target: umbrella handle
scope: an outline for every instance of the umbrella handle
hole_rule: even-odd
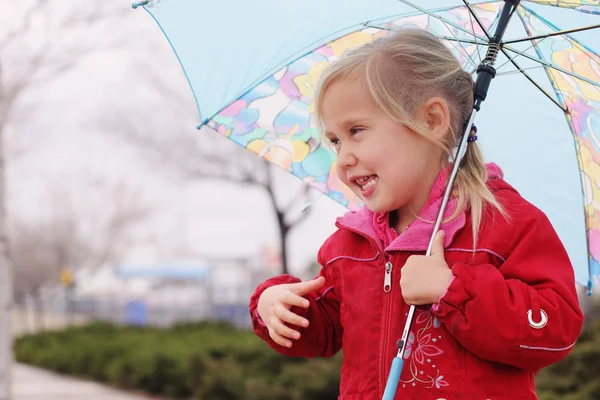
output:
[[[477,113],[477,109],[473,109],[468,123],[458,146],[454,163],[447,185],[443,199],[432,233],[426,255],[430,257],[435,237],[441,225],[447,204],[450,197],[461,162],[466,152],[470,132]],[[411,304],[401,339],[398,343],[399,350],[396,357],[393,359],[391,368],[382,400],[393,400],[395,395],[398,383],[404,363],[403,358],[408,337],[416,308]]]
[[[481,103],[485,100],[491,81],[495,76],[496,72],[493,66],[507,25],[513,13],[515,7],[519,4],[520,0],[504,0],[505,2],[495,34],[490,40],[490,46],[485,60],[477,69],[478,74],[474,89],[474,107],[464,132],[459,142],[451,174],[447,183],[443,199],[433,230],[427,251],[425,256],[430,256],[435,238],[440,227],[449,198],[461,163],[468,147],[468,140],[476,115],[480,108]],[[396,358],[394,358],[382,400],[393,400],[403,364],[403,358],[406,345],[416,307],[411,304],[401,339],[398,343],[399,349]]]
[[[392,362],[391,368],[386,385],[384,393],[382,400],[393,400],[394,398],[404,364],[404,359],[397,357],[395,357]]]

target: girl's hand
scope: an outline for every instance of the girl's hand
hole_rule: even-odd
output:
[[[431,256],[410,256],[401,270],[401,275],[400,284],[405,302],[412,305],[417,305],[434,304],[438,302],[440,297],[444,295],[453,278],[451,270],[447,264],[444,257],[444,231],[439,231],[435,237]]]
[[[308,327],[309,321],[290,311],[292,306],[296,306],[304,308],[308,308],[310,304],[303,296],[322,287],[325,282],[325,278],[321,276],[313,280],[290,284],[282,284],[273,286],[266,289],[261,295],[259,299],[257,309],[259,314],[269,331],[269,336],[278,344],[285,347],[291,347],[292,343],[289,339],[300,339],[300,333],[285,325],[285,322],[298,326],[304,327]]]

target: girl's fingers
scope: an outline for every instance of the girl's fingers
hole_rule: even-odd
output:
[[[302,317],[292,312],[286,307],[282,304],[276,304],[274,311],[275,315],[281,320],[292,324],[297,326],[308,327],[309,321]]]
[[[307,308],[310,306],[310,302],[306,299],[290,291],[283,291],[279,297],[279,300],[283,303],[291,306],[295,306],[303,308]]]
[[[300,333],[292,329],[287,326],[278,318],[272,318],[271,322],[271,326],[276,333],[281,336],[285,338],[298,340],[300,337]]]
[[[291,341],[286,339],[280,335],[271,327],[269,327],[269,335],[273,340],[276,343],[284,347],[288,347],[288,348],[292,346],[292,342]]]
[[[303,295],[312,292],[316,291],[320,288],[325,284],[325,279],[322,275],[312,280],[297,283],[289,284],[290,290],[295,293],[299,295]]]

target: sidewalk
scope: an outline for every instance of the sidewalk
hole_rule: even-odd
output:
[[[82,325],[88,322],[89,318],[82,315],[78,315],[68,316],[59,314],[45,313],[40,316],[34,312],[29,312],[25,310],[16,308],[12,310],[12,320],[11,324],[14,337],[19,337],[25,334],[35,333],[41,330],[47,331],[60,330],[70,326]],[[43,321],[43,329],[38,323],[41,318]]]
[[[52,373],[47,371],[26,365],[14,363],[12,371],[13,379],[13,400],[148,400],[152,397],[139,396],[126,393],[92,382],[77,379]]]

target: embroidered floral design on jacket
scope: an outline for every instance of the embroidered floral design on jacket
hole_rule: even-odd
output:
[[[404,359],[408,361],[411,378],[410,380],[401,380],[405,388],[408,383],[414,386],[420,384],[430,388],[436,387],[437,388],[445,387],[449,385],[443,378],[439,369],[436,367],[434,357],[441,355],[443,351],[436,343],[441,337],[436,330],[440,327],[440,323],[438,319],[434,317],[430,309],[418,309],[418,314],[415,320],[415,328],[422,327],[415,332],[410,332],[407,343],[404,355]],[[427,370],[433,370],[433,372],[427,372]]]

